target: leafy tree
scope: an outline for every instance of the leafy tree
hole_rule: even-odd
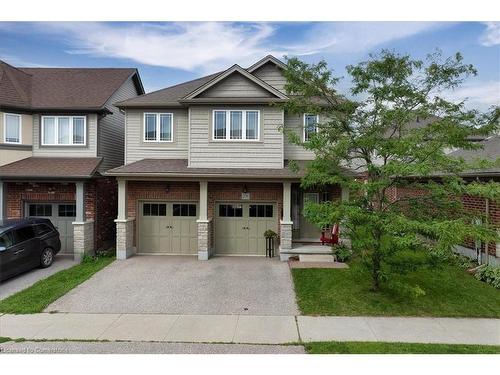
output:
[[[474,67],[464,63],[460,54],[444,59],[439,52],[430,55],[423,61],[385,50],[377,55],[371,55],[367,61],[346,67],[351,80],[349,98],[336,90],[341,78],[335,77],[324,61],[311,65],[294,58],[288,59],[285,74],[287,81],[285,88],[291,100],[283,105],[286,111],[299,114],[308,113],[319,114],[318,130],[306,143],[291,129],[283,129],[292,142],[314,152],[316,158],[307,167],[306,174],[301,183],[303,188],[322,187],[336,183],[350,191],[350,200],[306,204],[304,216],[319,226],[341,221],[352,242],[353,250],[361,255],[371,273],[373,290],[378,292],[382,282],[417,295],[424,293],[418,286],[400,285],[390,274],[407,272],[424,265],[434,264],[450,255],[453,246],[471,238],[485,242],[497,240],[496,232],[486,219],[481,222],[471,220],[471,214],[466,212],[459,197],[464,194],[473,194],[499,200],[500,184],[496,182],[467,181],[462,177],[462,172],[473,169],[490,167],[493,163],[483,160],[468,162],[450,157],[447,153],[450,149],[459,148],[473,150],[479,148],[478,144],[471,141],[473,137],[489,135],[498,131],[499,109],[493,109],[487,113],[467,109],[464,102],[454,103],[446,99],[444,94],[460,86],[468,76],[477,75]],[[394,189],[419,193],[394,195]]]

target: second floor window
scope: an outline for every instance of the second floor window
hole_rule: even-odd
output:
[[[259,140],[260,111],[256,110],[213,110],[213,140]]]
[[[173,113],[144,113],[144,142],[172,142],[173,138]]]
[[[15,114],[5,114],[4,119],[4,139],[5,143],[21,143],[21,115]]]
[[[304,142],[309,141],[312,134],[317,133],[318,129],[317,125],[319,121],[319,119],[317,115],[311,114],[304,114]]]
[[[86,145],[86,116],[42,116],[42,145]]]

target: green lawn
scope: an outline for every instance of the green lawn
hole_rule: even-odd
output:
[[[310,315],[333,315],[354,316],[358,315],[379,316],[416,316],[500,318],[500,291],[485,283],[479,281],[456,266],[447,266],[443,269],[423,269],[399,278],[414,285],[419,285],[427,294],[413,299],[406,298],[394,291],[385,289],[378,293],[370,292],[370,274],[357,262],[351,262],[349,269],[292,269],[298,305],[303,314]]]
[[[0,301],[0,313],[4,313],[25,314],[42,312],[48,305],[56,300],[81,283],[88,279],[94,274],[112,262],[115,259],[111,257],[101,257],[96,259],[87,259],[82,263],[65,270],[63,270],[45,279],[39,281],[30,287]]]
[[[500,354],[500,346],[474,345],[452,344],[432,344],[410,343],[396,343],[374,342],[312,342],[304,345],[309,354]]]

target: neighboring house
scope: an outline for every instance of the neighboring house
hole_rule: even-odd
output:
[[[284,88],[286,80],[282,74],[285,64],[269,55],[246,69],[235,65],[224,71],[114,104],[126,111],[125,165],[108,171],[106,175],[118,178],[119,194],[117,226],[117,258],[123,259],[135,254],[191,254],[207,260],[211,255],[265,255],[264,233],[268,228],[280,234],[279,251],[282,259],[286,259],[294,253],[294,243],[319,242],[320,231],[302,216],[302,208],[305,200],[319,201],[344,198],[348,195],[336,186],[320,191],[303,191],[299,186],[301,174],[287,168],[288,160],[306,161],[314,158],[313,154],[296,145],[289,143],[279,128],[284,125],[295,130],[304,139],[317,130],[318,116],[308,114],[296,115],[287,114],[278,104],[288,100]]]
[[[465,195],[461,197],[464,208],[470,214],[470,218],[474,220],[486,220],[500,231],[500,202],[496,202],[492,200],[481,197],[469,195]],[[451,151],[448,155],[470,162],[476,159],[496,161],[500,158],[500,135],[494,135],[484,139],[477,138],[472,140],[481,144],[482,148],[477,150],[457,150]],[[468,240],[462,245],[456,247],[456,251],[461,254],[477,260],[481,263],[487,263],[496,265],[500,265],[500,243],[491,243],[487,244]],[[500,182],[500,166],[487,169],[466,171],[461,176],[467,181],[493,181]],[[426,193],[424,190],[420,190],[409,188],[392,188],[389,193],[392,198],[397,198],[409,196],[418,196]]]
[[[61,235],[62,253],[74,253],[76,258],[81,258],[84,253],[112,244],[115,234],[115,226],[113,222],[117,212],[116,183],[114,179],[102,175],[103,171],[124,164],[124,116],[113,103],[140,95],[144,92],[137,69],[75,68],[17,68],[0,61],[0,219],[34,216],[49,217],[58,228]]]

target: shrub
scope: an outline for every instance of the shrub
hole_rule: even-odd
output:
[[[477,261],[474,260],[470,258],[460,254],[453,253],[451,256],[451,263],[463,269],[468,269],[473,268],[477,266]]]
[[[352,255],[352,250],[350,249],[346,246],[342,244],[337,244],[332,246],[332,250],[334,254],[335,254],[338,261],[343,262],[347,261]]]
[[[483,265],[478,267],[474,276],[477,280],[483,281],[493,286],[498,289],[500,289],[500,267],[496,267],[489,265]]]
[[[278,234],[272,230],[269,229],[264,232],[264,237],[267,238],[277,238],[278,236]]]

